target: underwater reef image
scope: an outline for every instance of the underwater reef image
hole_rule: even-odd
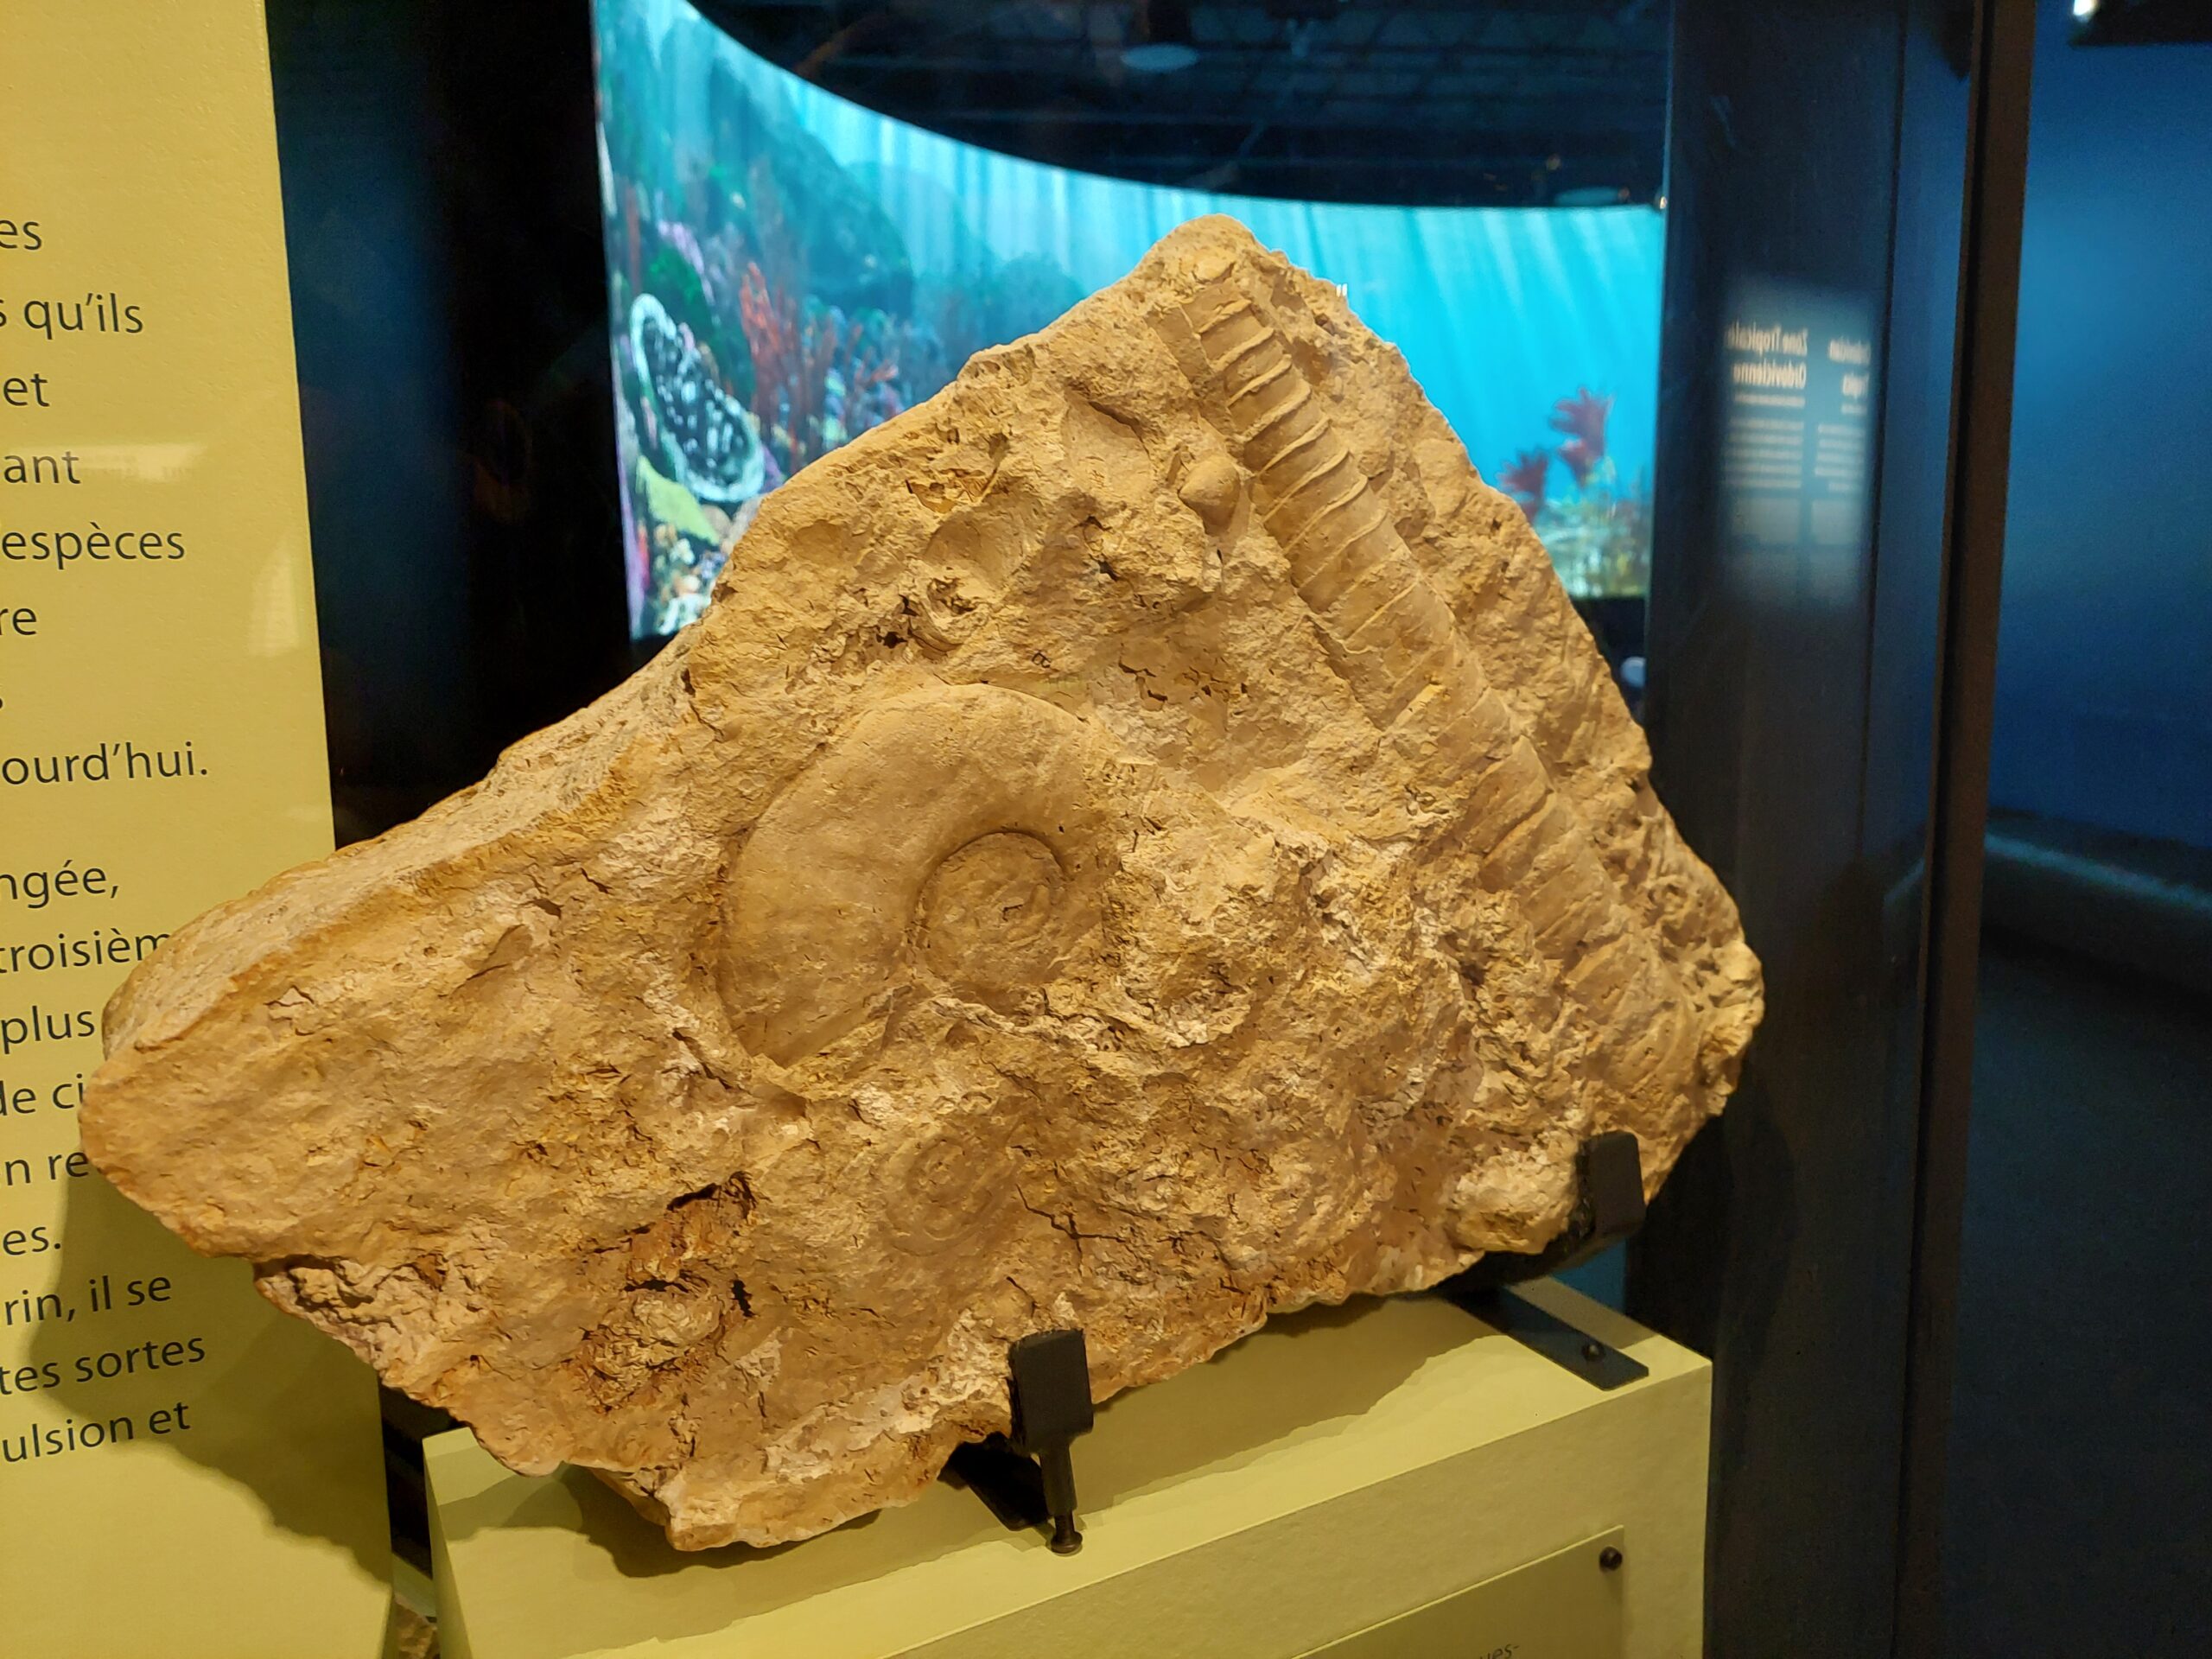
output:
[[[973,351],[1040,327],[1087,292],[1064,272],[1025,258],[1002,262],[1002,276],[918,284],[899,234],[860,179],[836,162],[730,40],[683,8],[664,32],[649,29],[639,8],[617,1],[598,6],[600,175],[609,268],[618,433],[632,633],[645,637],[671,632],[703,612],[715,576],[760,497],[809,462],[939,390]]]
[[[1554,434],[1494,474],[1522,502],[1577,599],[1631,597],[1646,591],[1663,223],[1646,209],[1415,207],[1236,197],[1069,171],[962,143],[850,104],[752,54],[683,0],[594,0],[598,136],[627,593],[633,637],[664,637],[696,619],[761,497],[813,461],[937,392],[972,354],[1043,328],[1087,296],[1122,277],[1159,238],[1185,219],[1223,211],[1344,293],[1363,321],[1392,343],[1473,455],[1510,454],[1549,409]],[[1604,386],[1556,401],[1560,385]]]
[[[1652,507],[1650,473],[1641,467],[1625,488],[1606,444],[1607,425],[1614,399],[1582,388],[1555,404],[1548,424],[1566,437],[1553,448],[1522,449],[1495,474],[1497,485],[1519,502],[1548,550],[1570,594],[1580,600],[1640,596],[1649,591]],[[1550,471],[1555,460],[1569,481],[1567,493],[1554,493]]]

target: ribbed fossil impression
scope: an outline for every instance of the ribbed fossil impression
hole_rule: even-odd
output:
[[[393,833],[289,874],[184,928],[118,993],[82,1128],[99,1166],[199,1249],[248,1257],[270,1299],[351,1344],[392,1385],[454,1412],[512,1467],[596,1469],[689,1548],[801,1537],[921,1491],[959,1442],[1007,1427],[1006,1347],[1029,1331],[1080,1325],[1099,1398],[1198,1363],[1281,1308],[1430,1284],[1490,1250],[1538,1249],[1568,1221],[1579,1142],[1601,1128],[1635,1131],[1652,1186],[1725,1097],[1761,1008],[1758,973],[1726,896],[1649,792],[1645,747],[1517,507],[1483,484],[1395,353],[1362,327],[1333,291],[1215,219],[1175,232],[1128,277],[1027,340],[979,355],[940,396],[821,460],[768,499],[732,553],[707,617],[607,699],[512,750],[486,782]]]

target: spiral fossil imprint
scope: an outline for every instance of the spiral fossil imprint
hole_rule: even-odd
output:
[[[86,1151],[118,1186],[200,1249],[249,1259],[264,1295],[353,1347],[391,1385],[454,1412],[516,1469],[594,1469],[687,1548],[799,1538],[923,1490],[960,1441],[1007,1427],[1006,1346],[1034,1330],[1081,1325],[1099,1398],[1192,1366],[1282,1308],[1427,1286],[1490,1250],[1536,1250],[1567,1222],[1578,1143],[1596,1128],[1634,1130],[1653,1186],[1727,1094],[1760,1011],[1759,975],[1727,897],[1650,793],[1643,743],[1517,507],[1484,485],[1402,365],[1328,289],[1215,219],[1174,232],[1130,276],[1023,342],[976,356],[944,392],[819,461],[761,502],[702,620],[607,698],[510,751],[483,784],[384,836],[296,871],[182,927],[115,995],[82,1113]]]
[[[1036,698],[982,684],[912,692],[871,709],[767,810],[746,842],[730,885],[731,947],[722,972],[747,1044],[779,1062],[819,1049],[854,1026],[899,974],[927,884],[957,855],[984,842],[1012,838],[1033,848],[1052,876],[1041,906],[1055,913],[1046,944],[1094,905],[1116,794],[1138,769],[1100,729]],[[1006,916],[988,918],[972,951],[984,974],[1006,958]],[[1052,952],[1021,951],[1007,980],[1049,975]],[[1019,846],[1004,853],[1018,865],[1027,858]]]

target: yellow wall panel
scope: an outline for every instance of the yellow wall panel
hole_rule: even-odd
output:
[[[188,917],[331,845],[297,404],[264,21],[257,0],[0,0],[0,1649],[60,1659],[160,1654],[165,1659],[318,1659],[375,1653],[385,1620],[385,1534],[373,1390],[368,1372],[334,1345],[260,1303],[240,1263],[203,1262],[116,1196],[77,1154],[76,1084],[99,1059],[99,1010],[131,963]]]

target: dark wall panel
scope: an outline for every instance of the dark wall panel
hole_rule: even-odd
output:
[[[1999,807],[2212,849],[2212,563],[2204,527],[2212,518],[2212,333],[2205,324],[2212,233],[2212,46],[2082,49],[2070,46],[2068,0],[2044,0],[2040,10],[2020,299],[2019,353],[1992,795]]]
[[[334,777],[341,839],[374,832],[480,777],[504,745],[586,702],[629,667],[621,582],[588,0],[445,5],[432,0],[270,0],[269,22]]]
[[[1714,1357],[1716,1376],[1709,1594],[1710,1651],[1719,1656],[1859,1655],[1887,1651],[1894,1624],[1910,1271],[1920,968],[1958,226],[1963,93],[1939,9],[1862,3],[1777,8],[1737,0],[1679,0],[1676,23],[1649,717],[1662,796],[1735,893],[1768,974],[1769,1011],[1737,1101],[1689,1151],[1630,1255],[1629,1310]],[[1743,451],[1745,406],[1728,377],[1730,323],[1794,318],[1813,324],[1816,383],[1822,334],[1864,327],[1874,346],[1874,437],[1851,532],[1807,507],[1796,538],[1760,524],[1729,463]],[[1819,412],[1805,410],[1808,503],[1818,496]]]

